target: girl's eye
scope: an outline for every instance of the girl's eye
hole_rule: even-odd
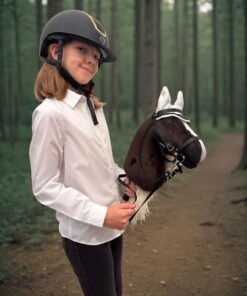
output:
[[[98,54],[94,54],[94,59],[97,61],[99,61],[100,57],[100,55]]]
[[[82,46],[76,48],[78,48],[78,49],[81,53],[86,55],[89,54],[89,50],[85,47],[80,47]],[[93,53],[95,52],[92,52],[92,55],[96,62],[97,60],[97,63],[100,59],[100,54],[97,52]]]
[[[84,53],[87,53],[87,49],[83,47],[78,47],[79,50]]]

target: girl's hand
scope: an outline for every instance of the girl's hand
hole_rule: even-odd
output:
[[[109,207],[107,211],[103,226],[111,228],[121,230],[125,229],[128,225],[129,224],[129,220],[135,212],[135,205],[130,203],[121,203]]]

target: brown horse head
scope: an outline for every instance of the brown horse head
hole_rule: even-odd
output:
[[[170,95],[168,90],[165,86],[160,95],[157,108],[155,113],[147,117],[136,133],[131,144],[124,163],[124,168],[128,177],[144,190],[151,191],[156,189],[163,184],[166,179],[167,173],[169,170],[171,159],[175,160],[172,163],[178,167],[182,164],[189,168],[194,168],[206,158],[206,149],[203,143],[189,126],[188,121],[182,116],[183,104],[183,94],[179,91],[176,102],[172,106]]]

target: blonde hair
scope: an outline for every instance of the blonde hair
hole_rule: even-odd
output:
[[[46,98],[54,98],[58,100],[62,100],[65,98],[67,91],[68,88],[71,88],[68,82],[66,82],[62,76],[60,74],[57,68],[54,66],[47,63],[44,63],[39,71],[35,82],[34,89],[34,94],[38,101],[42,101]],[[96,109],[101,107],[105,105],[104,103],[100,102],[97,98],[93,96],[93,100],[94,106]]]

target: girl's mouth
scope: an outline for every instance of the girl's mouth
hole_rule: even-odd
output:
[[[87,68],[88,67],[81,66],[81,68],[87,71],[91,74],[93,74],[93,71],[92,70]]]

